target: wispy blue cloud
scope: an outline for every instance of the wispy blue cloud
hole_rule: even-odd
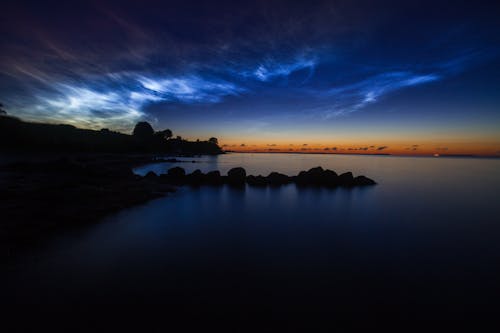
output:
[[[297,71],[308,70],[307,79],[313,74],[314,70],[318,63],[318,59],[315,57],[310,57],[300,56],[290,60],[283,60],[271,59],[269,58],[260,62],[252,69],[245,69],[240,74],[245,77],[250,77],[263,82],[270,81],[280,77],[286,77]]]
[[[165,100],[169,100],[187,103],[215,103],[220,101],[222,97],[241,93],[244,89],[229,82],[218,80],[208,80],[199,76],[189,75],[191,76],[158,78],[152,78],[141,76],[137,79],[145,90],[142,94],[149,96],[153,96]]]
[[[241,64],[247,68],[240,71],[232,71],[222,79],[227,69],[223,68],[212,69],[209,73],[199,73],[188,70],[180,74],[152,74],[148,72],[133,72],[129,71],[88,75],[84,73],[72,73],[67,77],[59,77],[54,81],[49,76],[39,83],[45,86],[34,93],[34,101],[16,108],[16,113],[28,119],[44,118],[49,121],[70,123],[89,128],[97,128],[108,127],[120,130],[129,130],[137,120],[148,119],[148,115],[144,110],[147,105],[157,103],[192,104],[210,104],[222,102],[225,97],[238,95],[250,92],[252,88],[245,86],[240,77],[252,77],[257,83],[273,80],[279,77],[286,77],[294,72],[308,68],[311,74],[318,60],[311,58],[299,57],[292,61],[267,60],[257,65],[251,63]]]
[[[16,109],[15,113],[28,119],[40,119],[70,123],[80,126],[91,128],[109,127],[113,129],[128,130],[140,119],[154,120],[149,116],[147,106],[151,104],[166,103],[190,105],[222,103],[227,97],[245,95],[250,98],[255,98],[265,88],[267,93],[282,93],[286,87],[286,94],[292,94],[296,98],[303,97],[304,103],[303,111],[316,118],[329,118],[350,114],[378,102],[396,91],[437,81],[465,70],[471,62],[470,55],[424,67],[417,66],[401,65],[402,70],[370,68],[371,76],[364,72],[356,74],[364,76],[360,79],[331,86],[330,80],[339,78],[330,76],[331,71],[321,72],[327,66],[331,66],[331,57],[326,59],[318,55],[310,56],[310,50],[307,56],[285,56],[281,59],[275,58],[262,61],[246,61],[234,66],[199,67],[195,64],[173,74],[164,69],[137,71],[125,71],[90,75],[85,73],[71,72],[52,78],[48,76],[35,80],[46,87],[35,91],[35,101],[30,100]],[[280,85],[280,81],[287,82],[290,75],[303,70],[306,78],[301,80],[300,86]],[[314,80],[306,81],[316,72]],[[300,110],[295,116],[301,116]]]
[[[360,81],[342,86],[329,89],[318,93],[330,101],[328,105],[321,108],[327,118],[346,114],[357,111],[370,104],[377,102],[386,95],[405,88],[424,84],[439,80],[442,76],[433,73],[425,74],[421,74],[405,71],[395,71],[380,74],[364,79]]]
[[[43,114],[47,114],[48,120],[69,123],[90,128],[110,127],[114,129],[127,130],[137,121],[143,118],[148,118],[147,114],[143,112],[145,106],[152,103],[183,103],[187,104],[200,103],[219,103],[223,97],[240,93],[243,89],[231,83],[219,80],[209,80],[195,75],[174,77],[170,76],[158,78],[144,74],[124,73],[114,73],[105,76],[87,80],[82,83],[73,82],[53,84],[50,90],[41,90],[36,95],[35,107],[21,107],[20,112],[28,119],[39,117]]]
[[[36,107],[24,110],[27,114],[27,118],[30,119],[33,112],[38,117],[42,114],[48,114],[48,120],[72,124],[89,128],[97,128],[110,127],[114,129],[128,129],[130,125],[146,115],[140,110],[144,103],[144,99],[140,98],[132,92],[124,89],[120,90],[105,90],[101,89],[97,90],[83,86],[74,86],[66,84],[59,84],[52,87],[57,91],[54,93],[37,95]]]
[[[326,118],[346,115],[364,108],[379,101],[390,94],[400,90],[431,83],[455,76],[469,69],[475,65],[494,56],[495,52],[486,52],[479,50],[465,50],[460,54],[437,62],[418,65],[400,65],[406,70],[389,70],[379,69],[379,73],[366,77],[355,82],[333,87],[334,88],[315,90],[310,93],[321,96],[322,99],[328,101],[320,106],[313,109],[313,113],[317,113],[321,114]]]

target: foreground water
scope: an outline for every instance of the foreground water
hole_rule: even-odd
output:
[[[275,188],[186,187],[171,195],[119,213],[98,224],[57,237],[41,250],[20,259],[8,274],[11,301],[18,304],[59,304],[160,303],[188,309],[286,309],[316,311],[357,311],[426,309],[434,313],[493,310],[497,307],[498,263],[500,259],[500,228],[498,214],[500,187],[500,159],[429,158],[378,156],[263,154],[228,154],[223,156],[198,158],[196,163],[158,164],[137,168],[136,173],[143,174],[151,170],[160,173],[177,164],[189,171],[199,168],[203,171],[219,170],[223,173],[234,166],[244,166],[248,174],[266,174],[277,171],[291,175],[316,166],[366,175],[380,183],[375,187],[347,189],[299,189],[292,185]]]

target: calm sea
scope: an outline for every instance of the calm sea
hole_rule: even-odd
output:
[[[232,167],[243,166],[248,174],[263,175],[276,171],[291,175],[315,166],[367,176],[378,182],[375,187],[347,189],[299,189],[292,185],[275,188],[185,187],[174,193],[141,206],[125,210],[97,224],[59,236],[43,249],[20,260],[10,273],[10,289],[15,303],[60,304],[159,303],[195,311],[201,309],[321,311],[340,311],[355,312],[424,310],[434,315],[497,309],[500,254],[500,159],[284,154],[228,154],[223,156],[195,158],[196,162],[154,164],[136,169],[136,173],[143,174],[151,170],[160,174],[176,164],[190,171],[197,169],[204,171],[219,170],[224,173]]]

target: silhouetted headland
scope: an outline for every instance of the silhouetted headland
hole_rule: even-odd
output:
[[[179,136],[174,138],[171,130],[154,131],[150,124],[146,122],[138,122],[131,135],[125,134],[105,129],[98,130],[80,129],[71,125],[36,123],[26,122],[14,117],[0,115],[0,151],[7,152],[31,152],[98,153],[156,153],[182,155],[214,155],[223,153],[216,138],[211,138],[205,141],[188,141]]]
[[[3,214],[0,224],[0,241],[9,248],[20,241],[29,243],[43,233],[62,226],[66,227],[97,221],[107,214],[142,203],[175,190],[174,187],[132,174],[132,167],[151,163],[166,162],[176,163],[181,161],[174,156],[214,155],[223,153],[216,138],[211,138],[205,141],[187,141],[178,136],[174,138],[171,130],[154,131],[148,122],[139,122],[130,135],[103,129],[98,131],[77,128],[73,126],[26,122],[14,117],[8,116],[0,113],[0,151],[5,157],[0,166],[0,208]],[[160,158],[156,156],[172,156],[169,158]],[[17,162],[8,164],[11,158]]]

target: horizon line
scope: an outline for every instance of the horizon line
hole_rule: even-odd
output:
[[[224,153],[228,153],[259,154],[306,154],[315,155],[319,154],[322,155],[347,155],[370,156],[382,156],[405,157],[427,157],[438,158],[442,157],[455,158],[489,158],[500,159],[500,155],[490,155],[468,154],[403,154],[381,153],[351,153],[339,152],[341,153],[333,152],[310,152],[288,151],[237,151],[225,150]]]

